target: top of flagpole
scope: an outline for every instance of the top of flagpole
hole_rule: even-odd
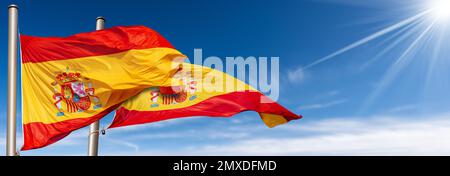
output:
[[[16,4],[12,4],[7,7],[9,8],[14,8],[18,9],[18,6]]]
[[[99,16],[95,19],[98,20],[100,20],[101,19],[105,21],[106,21],[104,17],[103,16]]]

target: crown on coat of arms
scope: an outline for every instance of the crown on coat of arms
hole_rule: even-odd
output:
[[[64,73],[60,73],[56,75],[56,79],[59,81],[60,81],[64,83],[75,81],[79,79],[80,77],[81,79],[81,74],[77,72],[62,72]]]

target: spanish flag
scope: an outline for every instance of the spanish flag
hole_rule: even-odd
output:
[[[244,111],[257,111],[264,123],[270,128],[303,117],[289,111],[254,88],[247,84],[223,72],[207,67],[186,63],[184,63],[182,68],[174,77],[173,84],[178,86],[166,87],[154,86],[145,90],[138,95],[126,101],[117,110],[113,121],[109,128],[140,124],[160,121],[169,119],[192,116],[228,117]]]
[[[66,38],[54,37],[37,37],[21,35],[22,75],[22,98],[23,108],[22,115],[24,142],[22,150],[28,150],[43,147],[53,143],[65,137],[72,131],[84,127],[101,118],[118,107],[125,100],[136,95],[151,85],[166,86],[171,85],[171,78],[179,69],[180,65],[186,57],[175,49],[170,43],[154,30],[143,26],[132,26],[130,27],[118,27],[92,32],[77,34]]]

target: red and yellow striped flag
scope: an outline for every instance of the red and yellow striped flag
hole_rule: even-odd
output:
[[[22,98],[23,108],[22,115],[24,142],[22,150],[26,150],[38,148],[51,144],[65,137],[72,131],[90,124],[117,108],[120,104],[129,98],[134,96],[151,85],[170,86],[171,77],[176,73],[185,56],[173,48],[170,43],[154,30],[141,26],[133,26],[131,27],[118,27],[92,32],[77,34],[66,38],[54,37],[43,37],[21,36],[22,68]]]
[[[163,87],[155,86],[145,90],[138,95],[126,101],[117,109],[115,117],[109,128],[140,124],[160,121],[175,118],[194,116],[228,117],[244,111],[254,111],[258,112],[263,121],[268,127],[272,127],[289,122],[290,120],[301,119],[300,115],[294,114],[249,85],[223,72],[207,67],[186,63],[184,63],[182,69],[175,75],[174,84],[182,86]]]

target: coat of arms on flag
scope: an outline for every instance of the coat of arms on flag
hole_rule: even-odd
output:
[[[78,72],[70,72],[68,67],[67,72],[63,72],[57,73],[55,77],[55,81],[51,83],[54,91],[53,98],[55,100],[54,104],[58,111],[57,116],[63,116],[65,111],[71,113],[78,112],[82,112],[88,110],[93,103],[92,109],[96,109],[102,107],[99,97],[95,95],[95,89],[90,81],[88,77],[84,77]],[[65,106],[62,105],[65,104]]]
[[[182,84],[178,86],[164,87],[151,87],[150,89],[150,93],[151,107],[158,107],[161,105],[168,105],[182,103],[186,101],[187,100],[191,101],[197,98],[197,95],[195,95],[197,88],[197,81],[189,74],[183,74],[180,78],[180,75],[178,79],[181,83]]]

